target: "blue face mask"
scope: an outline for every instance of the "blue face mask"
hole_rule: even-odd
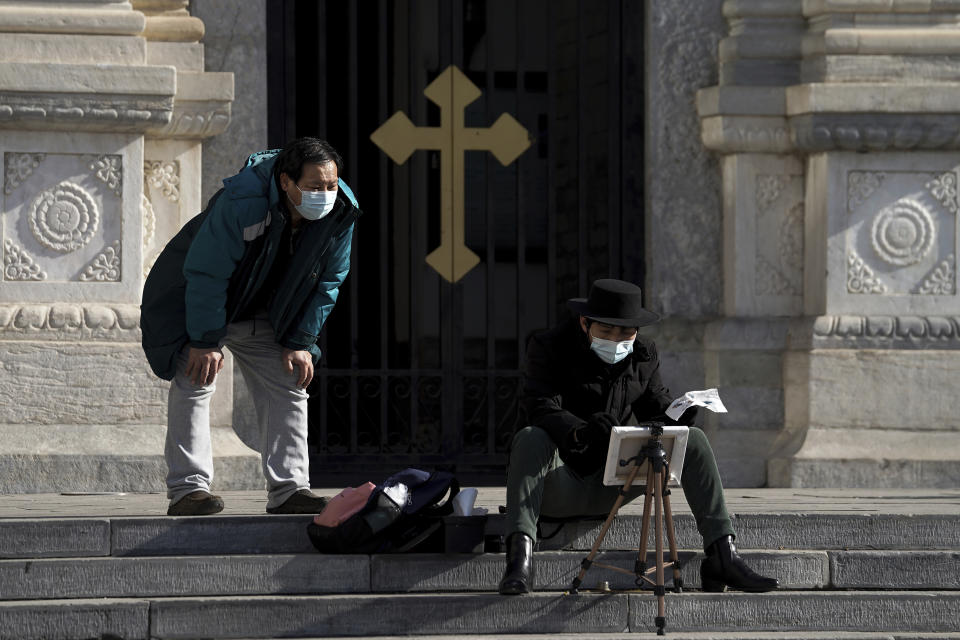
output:
[[[621,361],[633,352],[634,340],[618,342],[603,339],[591,336],[590,348],[600,359],[609,364],[614,364]]]
[[[329,214],[335,205],[338,189],[330,191],[325,190],[319,191],[302,191],[295,182],[294,185],[301,194],[301,205],[295,205],[296,210],[306,219],[311,221],[318,220]]]

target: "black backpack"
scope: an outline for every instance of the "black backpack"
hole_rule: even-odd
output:
[[[334,527],[322,526],[311,522],[306,529],[315,548],[322,553],[361,554],[413,551],[442,527],[442,517],[453,513],[452,501],[459,491],[459,484],[451,473],[443,471],[428,472],[418,469],[408,468],[391,476],[374,490],[362,509]],[[404,485],[408,490],[406,504],[398,504],[390,495],[397,495],[399,485]],[[441,502],[449,490],[449,498]]]

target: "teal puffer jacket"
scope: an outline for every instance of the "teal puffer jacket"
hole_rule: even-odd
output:
[[[250,303],[268,275],[279,248],[279,241],[289,217],[280,203],[280,192],[272,175],[277,149],[251,155],[244,169],[224,181],[224,187],[213,196],[204,211],[187,223],[162,251],[146,279],[141,308],[142,345],[151,367],[158,377],[169,380],[175,376],[178,352],[187,344],[201,348],[216,346],[226,333],[226,327]],[[353,227],[361,212],[352,191],[341,179],[337,202],[332,212],[318,221],[304,221],[284,280],[276,292],[269,311],[277,342],[288,349],[311,351],[315,365],[322,355],[315,341],[337,299],[339,289],[349,270]]]

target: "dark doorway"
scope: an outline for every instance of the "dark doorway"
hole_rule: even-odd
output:
[[[565,299],[585,295],[592,279],[609,276],[643,282],[643,152],[642,3],[571,0],[387,0],[353,1],[273,0],[268,7],[270,146],[278,147],[298,135],[326,137],[347,160],[343,178],[354,189],[364,213],[356,228],[351,271],[321,339],[324,361],[311,388],[311,467],[314,484],[342,484],[376,478],[405,466],[452,466],[464,481],[501,483],[512,433],[523,420],[518,403],[526,336],[565,317]],[[424,88],[450,64],[459,67],[483,94],[464,111],[467,127],[488,127],[503,113],[509,113],[527,129],[534,142],[517,160],[505,168],[486,150],[465,153],[465,241],[481,263],[454,284],[443,279],[423,261],[440,241],[440,152],[419,150],[399,166],[370,141],[370,134],[399,109],[418,126],[439,126],[440,110],[423,96]]]

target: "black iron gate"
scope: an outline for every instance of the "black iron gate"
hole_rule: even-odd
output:
[[[311,388],[311,465],[314,482],[339,484],[376,477],[407,465],[451,465],[470,482],[502,482],[507,446],[521,418],[518,403],[526,336],[563,318],[565,299],[585,294],[593,278],[615,276],[642,282],[643,169],[642,3],[573,0],[366,0],[322,2],[285,0],[268,3],[270,139],[273,147],[301,134],[328,138],[347,160],[342,177],[354,188],[364,213],[356,229],[351,271],[322,338],[324,361]],[[403,111],[416,126],[439,126],[441,113],[424,95],[424,88],[451,64],[459,68],[483,94],[464,112],[467,127],[489,127],[503,112],[513,115],[532,137],[532,146],[505,168],[486,150],[465,153],[465,241],[481,262],[456,283],[448,282],[423,261],[440,242],[440,157],[438,151],[417,151],[400,166],[370,141],[370,134],[397,111]]]

